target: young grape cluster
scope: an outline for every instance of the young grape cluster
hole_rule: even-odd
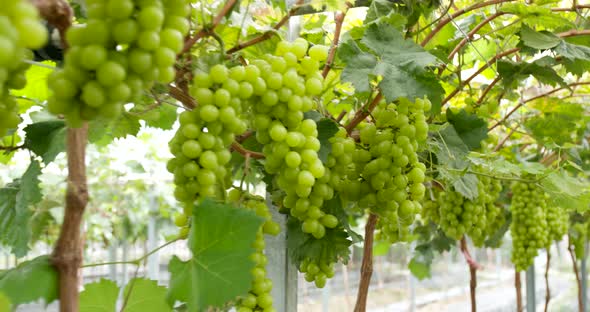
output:
[[[302,231],[311,234],[318,239],[324,237],[326,228],[334,228],[337,224],[337,220],[334,216],[325,214],[321,209],[324,201],[333,197],[333,191],[328,184],[329,175],[318,155],[320,145],[316,123],[312,119],[304,119],[304,113],[315,108],[314,97],[323,92],[323,78],[319,70],[320,62],[327,58],[327,48],[319,45],[309,47],[305,40],[297,39],[292,43],[283,41],[278,44],[275,55],[267,55],[262,59],[254,60],[245,67],[245,79],[239,82],[239,92],[242,98],[247,99],[252,111],[253,127],[256,131],[256,138],[263,146],[266,172],[276,175],[274,183],[285,193],[282,197],[282,206],[289,209],[291,215],[302,221]]]
[[[175,194],[176,199],[185,204],[185,214],[190,215],[190,210],[195,201],[203,197],[220,197],[231,184],[231,175],[227,166],[231,158],[230,146],[235,139],[235,135],[243,133],[247,130],[246,121],[242,119],[242,102],[235,90],[228,89],[226,82],[239,73],[243,76],[245,72],[244,68],[240,66],[229,69],[224,65],[219,64],[212,67],[208,73],[200,72],[196,78],[190,92],[197,102],[198,107],[191,111],[183,112],[179,117],[180,126],[173,138],[169,143],[170,150],[175,157],[168,162],[167,167],[168,171],[174,174]]]
[[[502,189],[501,181],[480,175],[478,178],[478,197],[472,200],[465,197],[457,191],[450,189],[444,191],[438,192],[436,204],[423,205],[424,216],[431,216],[436,215],[433,221],[439,224],[446,235],[457,240],[461,239],[466,234],[470,236],[476,246],[481,246],[489,235],[493,235],[500,223],[495,220],[502,217],[501,208],[495,204]]]
[[[38,10],[28,1],[24,0],[10,0],[2,2],[2,10],[0,10],[0,137],[6,136],[8,129],[16,128],[20,122],[20,119],[16,99],[10,95],[10,89],[22,89],[26,84],[25,72],[29,65],[23,61],[33,58],[29,49],[37,49],[42,47],[47,40],[47,32],[44,25],[40,22]]]
[[[143,90],[151,87],[155,81],[169,84],[175,77],[174,65],[177,54],[183,49],[184,37],[189,29],[188,17],[191,8],[187,0],[173,0],[169,1],[157,0],[90,0],[86,2],[88,19],[86,23],[69,29],[66,38],[70,46],[65,56],[64,68],[53,73],[49,80],[49,86],[53,93],[47,103],[49,111],[55,114],[64,114],[69,122],[75,126],[83,120],[90,120],[100,116],[106,118],[113,118],[119,115],[125,103],[132,101],[142,94]]]
[[[548,234],[549,238],[546,247],[549,248],[552,241],[560,241],[565,234],[567,233],[568,229],[569,213],[564,209],[560,207],[555,205],[551,204],[547,205],[546,214],[548,230]]]
[[[332,139],[332,154],[327,164],[332,171],[331,183],[345,201],[352,202],[361,209],[370,209],[380,216],[377,226],[380,238],[394,242],[407,240],[409,236],[409,226],[414,220],[415,216],[421,209],[421,201],[425,193],[424,179],[425,165],[418,160],[418,152],[427,137],[428,127],[425,114],[431,107],[431,103],[427,100],[418,99],[413,103],[405,99],[401,99],[395,103],[380,102],[373,112],[374,123],[363,124],[360,133],[360,144],[356,144],[342,132]]]
[[[546,247],[549,241],[546,211],[548,196],[537,186],[532,183],[520,182],[515,182],[511,188],[512,192],[511,208],[512,214],[512,221],[510,229],[511,233],[513,246],[511,259],[518,271],[526,270],[532,263],[537,254],[539,249]]]
[[[237,189],[232,189],[228,195],[228,200],[254,212],[265,220],[258,232],[254,243],[255,253],[250,256],[251,260],[254,261],[255,265],[251,272],[253,277],[252,286],[248,294],[240,298],[236,307],[238,312],[248,312],[257,311],[272,312],[277,311],[272,307],[273,301],[270,293],[272,289],[272,280],[268,279],[266,269],[267,259],[264,253],[265,243],[264,238],[264,234],[276,236],[280,231],[279,224],[273,221],[267,205],[263,197],[244,193]]]
[[[326,284],[328,278],[332,278],[335,274],[334,267],[334,263],[330,262],[321,262],[315,261],[310,258],[305,258],[301,263],[299,269],[300,272],[305,273],[304,277],[307,282],[314,282],[317,288],[323,288]]]
[[[589,233],[590,223],[588,219],[584,220],[572,220],[568,233],[569,239],[569,244],[573,245],[576,257],[580,259],[584,256],[586,247],[586,243],[589,238]]]

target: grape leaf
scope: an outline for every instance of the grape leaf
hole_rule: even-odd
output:
[[[110,133],[112,137],[117,138],[124,138],[128,135],[136,136],[139,131],[141,126],[140,127],[139,119],[135,116],[129,113],[124,113],[111,124],[111,131]]]
[[[26,303],[43,299],[45,303],[49,303],[57,299],[58,293],[58,275],[56,270],[50,263],[49,256],[44,255],[22,263],[15,268],[7,271],[0,275],[0,293],[4,293],[10,300],[15,305]]]
[[[554,59],[548,56],[530,63],[525,62],[519,63],[506,60],[499,60],[497,69],[502,79],[503,86],[511,86],[515,83],[517,83],[530,76],[535,77],[539,82],[550,85],[555,86],[558,84],[563,86],[567,84],[563,79],[551,66],[555,64]]]
[[[84,285],[84,290],[80,294],[79,312],[111,312],[116,310],[116,305],[119,292],[119,288],[115,282],[107,279],[101,279],[100,281]]]
[[[585,46],[570,43],[563,41],[555,47],[554,51],[568,60],[573,61],[577,60],[590,61],[590,48]]]
[[[17,90],[10,90],[13,95],[26,97],[28,99],[18,99],[19,107],[19,112],[22,113],[26,112],[34,104],[38,104],[46,100],[50,94],[47,85],[48,76],[55,70],[42,66],[31,66],[26,72],[26,85],[23,89]],[[49,61],[43,61],[42,63],[46,65],[55,67],[56,66],[55,62]]]
[[[400,97],[404,97],[412,100],[426,96],[432,101],[433,107],[439,104],[444,91],[433,74],[425,70],[425,67],[436,63],[436,58],[411,40],[405,40],[400,31],[391,25],[383,23],[376,23],[369,26],[360,42],[368,48],[369,52],[363,50],[353,41],[347,41],[339,50],[339,56],[347,64],[341,74],[341,79],[352,83],[357,92],[370,92],[370,79],[375,76],[382,76],[379,87],[387,101],[393,101]]]
[[[248,257],[255,251],[252,246],[259,228],[262,223],[262,219],[256,216],[253,212],[235,208],[230,205],[218,203],[211,200],[205,200],[193,210],[193,218],[188,245],[193,255],[192,259],[182,262],[176,255],[170,260],[169,269],[171,276],[168,300],[170,304],[177,300],[186,302],[189,311],[202,311],[211,306],[218,307],[235,298],[246,293],[249,289],[252,279],[250,271],[255,265]]]
[[[26,135],[24,144],[26,148],[32,151],[39,156],[42,157],[44,163],[47,164],[53,161],[57,155],[65,150],[65,141],[66,129],[65,122],[60,120],[51,120],[31,124],[24,128]]]
[[[334,215],[338,220],[340,225],[342,225],[351,238],[354,243],[361,242],[363,241],[363,237],[357,233],[351,228],[349,220],[349,214],[344,210],[344,206],[341,200],[340,196],[334,196],[331,200],[325,201],[322,207],[322,211],[328,214]]]
[[[588,190],[588,183],[585,183],[573,177],[569,176],[567,172],[563,171],[559,172],[552,172],[541,181],[541,184],[545,190],[549,193],[551,200],[554,204],[566,209],[574,211],[583,212],[587,211],[590,204],[590,193]]]
[[[348,239],[348,235],[342,226],[332,229],[327,228],[325,236],[321,239],[317,239],[310,234],[302,232],[301,227],[302,223],[294,218],[290,217],[287,223],[287,244],[289,253],[291,258],[298,267],[304,258],[308,257],[319,262],[336,262],[340,261],[346,265],[350,257],[350,251],[349,247],[353,243]]]
[[[505,214],[505,220],[503,224],[490,236],[486,239],[485,244],[486,247],[495,248],[499,248],[501,245],[504,237],[508,230],[509,230],[512,219],[512,217],[511,213],[507,210],[501,210],[503,211],[501,212]]]
[[[373,246],[373,256],[384,256],[388,254],[389,250],[392,245],[391,242],[385,241],[376,241]]]
[[[136,278],[131,280],[125,288],[124,295],[127,299],[125,307],[121,312],[161,312],[172,311],[172,308],[167,304],[166,297],[167,288],[163,286],[158,286],[157,281],[140,278]]]
[[[16,179],[5,187],[0,189],[0,243],[6,246],[10,246],[13,252],[17,257],[21,257],[25,255],[29,249],[28,245],[31,235],[31,230],[29,223],[32,212],[29,207],[43,199],[39,185],[40,182],[38,178],[41,173],[41,168],[39,162],[32,160],[28,168],[20,179]]]
[[[447,109],[446,115],[449,123],[452,124],[457,133],[466,146],[471,150],[479,149],[481,142],[487,138],[487,122],[473,114],[469,114],[462,108],[456,115],[451,109]]]
[[[520,38],[523,45],[534,49],[543,50],[550,49],[555,47],[559,45],[562,41],[559,37],[552,33],[548,31],[542,31],[538,32],[534,30],[528,26],[523,24],[519,33]]]
[[[0,311],[12,311],[12,304],[10,300],[4,293],[0,292]]]
[[[320,149],[318,153],[320,160],[324,163],[326,163],[328,157],[332,150],[331,142],[328,140],[331,138],[338,132],[339,128],[336,122],[330,119],[324,118],[317,122],[318,138],[320,142]]]
[[[414,255],[410,261],[408,267],[411,273],[417,278],[421,280],[427,278],[431,276],[431,265],[434,258],[434,254],[432,248],[429,244],[417,245],[414,251]]]

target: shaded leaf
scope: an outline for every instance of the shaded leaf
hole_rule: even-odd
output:
[[[101,279],[100,281],[84,285],[84,290],[80,294],[79,312],[112,312],[116,310],[116,305],[119,292],[119,288],[115,282],[107,279]]]
[[[548,31],[542,31],[538,32],[526,25],[522,25],[519,35],[522,43],[526,46],[536,49],[543,50],[549,49],[555,47],[562,42],[561,38],[552,33]]]
[[[480,148],[481,142],[487,138],[487,122],[473,114],[468,114],[463,108],[456,114],[449,108],[446,113],[448,122],[452,124],[457,133],[466,146],[471,150],[474,150]]]
[[[45,303],[50,303],[58,298],[58,275],[56,270],[50,263],[49,256],[44,255],[20,264],[15,268],[7,271],[0,275],[0,293],[4,293],[11,301],[15,305],[31,302],[43,299]]]
[[[320,142],[320,149],[318,153],[319,159],[324,163],[326,163],[329,156],[332,150],[331,142],[329,140],[338,132],[339,128],[336,122],[330,119],[324,118],[317,122],[318,139]]]
[[[51,120],[31,124],[24,128],[24,131],[26,135],[24,144],[26,148],[32,151],[39,156],[42,157],[44,163],[47,164],[53,161],[57,155],[65,150],[66,138],[65,140],[66,132],[65,122],[60,120]]]
[[[192,259],[185,262],[174,256],[170,262],[169,269],[171,275],[168,296],[169,305],[176,300],[186,302],[189,311],[202,311],[211,306],[218,307],[235,298],[248,292],[251,285],[252,277],[250,271],[255,265],[248,257],[255,251],[252,245],[255,240],[257,232],[263,220],[250,211],[235,208],[228,204],[223,204],[207,199],[193,209],[193,218],[188,245],[193,255]]]

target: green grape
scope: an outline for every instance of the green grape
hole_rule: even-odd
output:
[[[3,4],[0,13],[0,138],[4,137],[10,129],[16,128],[20,122],[18,103],[10,93],[10,89],[22,89],[26,84],[25,71],[29,68],[25,61],[31,59],[32,54],[29,49],[39,49],[46,43],[48,36],[46,29],[40,20],[37,8],[28,1],[22,0],[13,0]],[[56,82],[57,86],[66,92],[65,99],[72,98],[72,87],[62,80]]]
[[[57,70],[51,75],[50,80],[64,79],[68,82],[53,83],[49,86],[54,95],[48,106],[53,114],[65,114],[67,119],[71,119],[71,124],[100,117],[108,119],[117,118],[126,103],[139,98],[142,94],[144,89],[151,88],[155,82],[166,83],[173,81],[176,75],[174,65],[176,61],[176,54],[183,49],[183,38],[188,32],[188,15],[184,13],[189,5],[187,0],[168,1],[158,0],[148,1],[134,0],[93,2],[88,5],[87,20],[85,24],[69,28],[66,37],[70,47],[65,54],[64,69]],[[2,42],[0,36],[0,50],[10,51],[1,47]],[[61,103],[57,100],[69,99]],[[2,58],[0,51],[0,63]]]
[[[249,309],[252,311],[266,311],[272,308],[272,298],[270,294],[272,287],[272,281],[267,277],[266,264],[266,257],[264,254],[264,234],[277,235],[280,231],[279,224],[273,221],[264,197],[244,193],[238,189],[233,189],[228,192],[227,197],[229,201],[239,205],[244,208],[253,211],[260,217],[264,219],[265,221],[258,231],[254,245],[255,252],[249,257],[254,260],[255,266],[251,271],[253,278],[250,290],[246,295],[239,298],[236,307],[238,311]]]
[[[546,247],[550,242],[549,231],[547,221],[547,207],[548,195],[533,183],[515,182],[512,186],[512,198],[510,208],[512,212],[512,220],[510,230],[512,238],[512,252],[511,259],[518,271],[526,270],[533,262],[537,254],[539,249]]]
[[[467,235],[471,237],[475,245],[479,247],[483,245],[486,239],[493,235],[503,223],[498,221],[503,220],[504,215],[500,207],[495,204],[500,194],[502,187],[500,182],[481,175],[478,179],[478,197],[473,199],[468,199],[450,187],[443,191],[432,191],[438,193],[430,195],[437,198],[434,200],[426,200],[422,207],[422,212],[423,216],[440,225],[446,235],[457,240],[461,239],[463,235]]]

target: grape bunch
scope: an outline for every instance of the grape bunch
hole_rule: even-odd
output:
[[[235,92],[229,92],[226,82],[238,72],[244,73],[244,68],[240,66],[229,69],[224,65],[219,64],[212,67],[208,73],[203,72],[199,73],[190,90],[191,94],[198,103],[198,107],[191,111],[182,112],[179,117],[180,126],[173,138],[169,143],[170,151],[175,157],[170,160],[167,165],[168,171],[174,174],[175,196],[177,200],[184,204],[184,215],[190,215],[192,207],[195,201],[203,197],[215,197],[220,198],[231,184],[231,175],[227,166],[231,158],[230,146],[235,139],[235,135],[243,133],[247,130],[246,121],[241,118],[242,108],[242,102]],[[185,222],[177,222],[181,225]],[[180,216],[181,221],[185,218]]]
[[[332,173],[331,183],[345,201],[351,202],[360,209],[369,209],[380,216],[377,226],[379,238],[395,242],[409,239],[409,225],[413,223],[415,216],[421,209],[421,201],[425,193],[424,179],[425,165],[419,161],[417,153],[425,142],[428,130],[425,113],[430,110],[431,104],[428,100],[416,99],[415,104],[404,98],[394,103],[379,102],[372,115],[377,122],[361,124],[360,137],[360,144],[356,144],[341,131],[332,140],[332,157],[327,161]]]
[[[546,209],[546,214],[548,230],[548,234],[549,238],[547,244],[547,248],[549,248],[552,241],[560,241],[567,232],[568,228],[569,215],[567,211],[558,206],[553,205],[549,204]]]
[[[267,55],[262,59],[254,60],[245,67],[246,74],[244,80],[239,82],[239,90],[241,98],[248,99],[248,105],[251,109],[253,124],[258,142],[264,145],[263,150],[265,157],[265,171],[275,175],[274,183],[284,192],[284,196],[280,196],[282,206],[288,209],[291,215],[302,221],[302,231],[311,234],[318,239],[324,237],[326,228],[334,228],[337,224],[337,220],[334,216],[325,214],[321,209],[324,201],[333,197],[333,191],[328,184],[329,174],[318,155],[320,145],[316,123],[312,119],[304,119],[304,113],[315,108],[314,96],[320,95],[323,90],[323,78],[319,70],[320,62],[327,58],[327,48],[319,45],[309,47],[305,39],[297,39],[292,43],[283,41],[278,44],[275,55]]]
[[[40,22],[38,10],[29,1],[23,0],[10,0],[2,2],[2,10],[0,10],[0,137],[6,136],[8,129],[16,128],[20,122],[20,119],[16,99],[10,95],[10,89],[22,89],[26,84],[25,70],[30,66],[23,61],[33,58],[30,49],[37,49],[42,47],[47,40],[48,35],[44,25]]]
[[[258,231],[253,247],[255,248],[255,253],[250,256],[251,260],[254,261],[255,265],[251,272],[253,277],[252,286],[248,294],[238,299],[237,312],[245,312],[260,311],[271,312],[276,311],[272,306],[272,297],[270,293],[272,289],[272,281],[268,278],[266,269],[267,259],[264,253],[265,243],[264,238],[264,234],[276,236],[280,233],[280,228],[279,224],[273,221],[270,213],[263,197],[244,193],[238,189],[232,189],[228,194],[228,200],[256,213],[260,217],[262,217],[265,221]]]
[[[495,222],[498,217],[502,218],[501,208],[495,204],[503,187],[500,182],[489,177],[483,176],[478,177],[478,197],[472,200],[465,197],[457,191],[450,189],[438,193],[437,201],[438,203],[437,215],[438,223],[446,235],[457,240],[461,239],[466,234],[470,236],[476,246],[482,246],[486,238],[495,233],[498,227],[501,223]],[[426,212],[425,215],[432,215],[432,212]]]
[[[176,55],[183,49],[185,36],[189,29],[188,17],[191,8],[187,0],[173,0],[169,1],[155,0],[90,0],[86,2],[88,21],[84,24],[68,28],[66,39],[70,46],[65,55],[64,68],[53,73],[48,82],[53,94],[48,100],[48,110],[54,114],[64,114],[70,125],[77,126],[84,120],[91,120],[98,117],[115,118],[121,113],[124,104],[133,101],[139,97],[144,89],[150,89],[154,82],[169,83],[175,78],[175,69]]]
[[[513,246],[511,259],[518,271],[526,270],[532,264],[534,259],[537,255],[539,249],[546,247],[549,241],[546,211],[548,196],[537,186],[532,183],[520,182],[515,182],[512,186],[512,198],[511,202],[512,220],[510,229],[511,233]]]
[[[315,261],[310,258],[306,258],[300,263],[299,272],[305,273],[304,277],[307,282],[313,282],[317,288],[323,288],[326,284],[328,278],[332,278],[335,274],[334,267],[334,263],[330,262],[320,261],[322,262]]]
[[[590,224],[589,220],[572,220],[568,233],[569,239],[569,244],[573,246],[576,257],[580,259],[584,257],[585,251],[586,241],[588,240],[589,236],[588,237],[589,232]]]

